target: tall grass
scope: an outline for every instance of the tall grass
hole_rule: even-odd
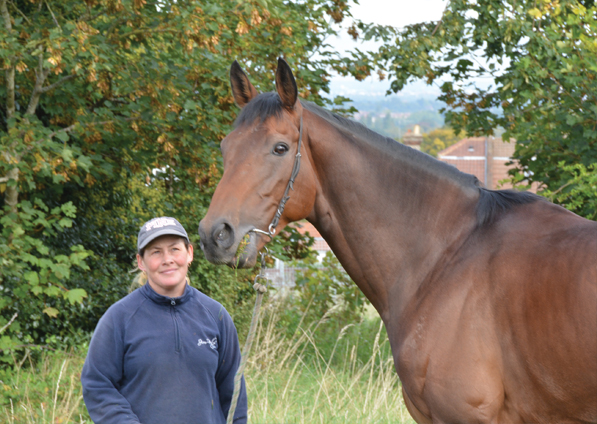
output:
[[[4,405],[0,411],[0,421],[12,424],[51,424],[74,423],[92,423],[83,404],[82,391],[79,378],[85,352],[76,352],[71,351],[67,352],[46,353],[35,364],[27,353],[22,360],[15,364],[14,370],[10,377],[9,381],[2,381],[2,400]]]
[[[249,359],[245,375],[248,389],[250,422],[255,424],[278,423],[414,423],[407,411],[402,399],[399,381],[395,372],[389,344],[383,325],[378,317],[355,324],[346,325],[336,335],[335,340],[322,340],[319,336],[334,311],[329,311],[323,318],[308,325],[301,321],[290,337],[279,327],[279,314],[285,303],[271,303],[265,308],[258,335],[259,344]],[[364,362],[359,354],[359,344],[369,344],[364,349],[369,354]]]
[[[335,324],[332,310],[320,319],[307,323],[304,314],[290,335],[280,316],[289,305],[282,302],[270,302],[264,308],[253,349],[245,372],[249,401],[249,424],[287,423],[383,423],[392,424],[413,423],[401,398],[400,384],[395,373],[386,334],[379,318],[370,318],[361,322],[344,326],[331,337],[329,331]],[[15,365],[15,370],[6,381],[0,383],[3,389],[0,408],[0,422],[19,424],[91,423],[82,399],[79,377],[86,350],[81,348],[78,352],[61,352],[45,354],[36,364],[27,357]]]

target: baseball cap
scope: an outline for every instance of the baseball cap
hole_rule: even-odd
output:
[[[139,231],[137,246],[139,252],[144,248],[152,241],[158,237],[165,235],[174,235],[182,237],[189,241],[188,235],[184,228],[175,218],[169,217],[158,217],[152,219],[144,224]]]

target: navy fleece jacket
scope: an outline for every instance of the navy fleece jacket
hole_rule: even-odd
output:
[[[99,424],[192,424],[225,423],[232,397],[234,376],[240,362],[240,354],[237,333],[231,318],[222,305],[188,285],[180,298],[170,298],[159,295],[146,284],[110,307],[100,320],[93,335],[81,376],[84,400],[92,420]],[[247,405],[244,378],[235,415],[235,424],[247,423]]]

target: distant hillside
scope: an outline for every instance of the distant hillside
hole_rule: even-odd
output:
[[[360,95],[349,104],[353,106],[359,111],[352,117],[373,130],[382,134],[399,140],[408,129],[412,129],[416,124],[420,125],[422,132],[426,133],[443,126],[444,122],[443,115],[438,111],[445,105],[431,96],[416,98],[412,96],[405,97],[391,96],[380,98],[376,96],[367,97]]]

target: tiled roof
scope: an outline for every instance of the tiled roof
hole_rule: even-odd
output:
[[[317,251],[327,251],[331,250],[329,246],[315,227],[309,222],[305,220],[303,220],[293,224],[299,233],[303,235],[307,233],[316,239],[312,248]]]
[[[465,138],[443,150],[438,153],[438,158],[441,158],[443,156],[448,156],[467,157],[476,156],[485,157],[485,137],[473,137],[469,138]]]

